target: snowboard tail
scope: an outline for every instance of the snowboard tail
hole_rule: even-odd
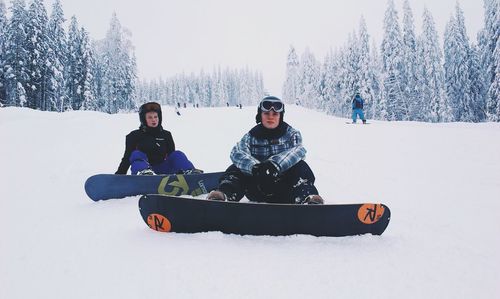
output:
[[[139,202],[140,213],[144,221],[151,229],[162,232],[193,233],[213,231],[219,231],[224,233],[244,235],[273,235],[271,236],[302,234],[318,236],[330,236],[334,237],[367,234],[380,235],[384,232],[390,221],[390,210],[386,205],[370,203],[353,204],[311,205],[225,202],[172,196],[149,194],[142,196]]]
[[[123,198],[128,196],[132,196],[146,194],[183,195],[190,195],[194,196],[207,193],[214,189],[218,186],[219,179],[224,172],[215,172],[213,173],[191,174],[154,175],[148,176],[126,175],[100,174],[89,177],[85,183],[85,190],[88,196],[94,201],[105,200],[113,198]]]

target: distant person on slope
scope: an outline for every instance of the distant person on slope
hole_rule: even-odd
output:
[[[175,145],[171,133],[161,127],[162,119],[162,114],[161,107],[158,103],[152,102],[141,105],[139,110],[140,128],[131,132],[126,137],[126,145],[125,152],[117,171],[116,174],[126,174],[131,165],[131,174],[144,175],[186,173],[199,173],[203,171],[196,169],[183,152],[175,150]]]
[[[285,111],[283,102],[278,97],[268,96],[260,101],[257,111],[256,120],[257,124],[233,147],[230,156],[233,163],[225,172],[220,181],[218,188],[210,193],[206,198],[212,200],[218,200],[239,201],[245,195],[250,201],[291,204],[323,204],[323,199],[318,195],[318,191],[314,185],[315,178],[312,171],[304,160],[306,151],[302,144],[302,138],[300,132],[283,121]]]
[[[357,123],[356,122],[358,115],[364,124],[366,124],[366,119],[365,119],[363,111],[364,101],[359,92],[356,92],[352,102],[352,117],[353,123]]]

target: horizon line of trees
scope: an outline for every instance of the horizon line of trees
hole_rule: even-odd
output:
[[[213,107],[229,105],[233,106],[240,105],[251,105],[255,104],[264,96],[265,92],[262,73],[256,71],[252,71],[248,68],[238,70],[234,70],[227,68],[223,70],[219,67],[210,73],[201,70],[199,74],[192,73],[189,75],[182,74],[174,76],[165,80],[161,78],[157,80],[143,81],[139,82],[137,89],[137,96],[145,101],[157,101],[162,104],[174,106],[180,104],[186,104],[192,106]]]
[[[365,20],[361,18],[358,32],[353,32],[344,45],[333,50],[320,63],[307,47],[300,57],[293,46],[290,47],[286,65],[286,79],[283,86],[283,99],[306,107],[325,111],[330,114],[343,117],[350,116],[352,96],[358,91],[365,100],[365,112],[368,118],[384,120],[402,120],[436,122],[461,121],[466,122],[500,121],[500,11],[499,0],[484,0],[485,17],[483,29],[478,33],[477,44],[470,42],[466,31],[464,14],[458,3],[445,29],[443,48],[441,48],[438,35],[432,15],[428,9],[424,9],[422,32],[418,37],[415,31],[413,15],[408,0],[403,1],[403,19],[401,25],[393,0],[389,0],[384,19],[384,35],[379,51],[375,42],[370,40]]]
[[[458,4],[445,29],[443,49],[440,45],[432,14],[425,8],[422,31],[418,37],[415,32],[413,16],[408,0],[404,0],[402,29],[393,0],[389,0],[384,20],[384,37],[379,51],[375,42],[370,40],[365,21],[362,17],[358,32],[353,31],[344,45],[331,51],[322,63],[317,61],[313,53],[307,48],[299,58],[292,45],[288,54],[283,92],[284,100],[344,117],[350,115],[352,94],[359,91],[365,100],[365,110],[368,118],[388,120],[410,120],[436,122],[457,121],[473,122],[488,121],[500,121],[500,20],[500,0],[484,0],[484,28],[478,33],[477,44],[469,41],[465,26],[463,11]],[[24,0],[13,0],[10,8],[11,16],[8,20],[4,0],[0,1],[0,104],[50,111],[93,110],[114,113],[136,109],[140,102],[155,101],[170,105],[181,103],[205,106],[242,105],[255,104],[265,93],[262,74],[248,69],[233,70],[217,68],[210,73],[182,74],[166,79],[138,81],[136,61],[130,32],[121,26],[115,13],[112,17],[109,29],[104,40],[92,41],[84,27],[80,27],[75,16],[71,18],[67,34],[64,28],[65,19],[60,0],[54,1],[50,18],[42,0],[32,0],[27,8]]]

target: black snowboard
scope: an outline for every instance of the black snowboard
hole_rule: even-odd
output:
[[[305,234],[317,236],[346,236],[370,233],[376,235],[382,234],[388,225],[390,218],[390,211],[388,207],[382,204],[365,203],[357,204],[305,205],[254,203],[224,202],[163,195],[143,195],[139,202],[140,213],[145,222],[151,229],[163,232],[191,233],[213,231],[218,231],[243,235],[284,235]]]
[[[210,192],[218,186],[219,179],[224,172],[215,172],[213,173],[191,174],[153,175],[142,176],[134,175],[126,175],[100,174],[92,176],[85,181],[85,190],[88,196],[94,201],[146,194],[189,195],[193,196]]]

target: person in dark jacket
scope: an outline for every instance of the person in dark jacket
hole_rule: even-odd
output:
[[[218,188],[210,193],[206,199],[217,200],[239,201],[245,195],[250,201],[276,203],[295,204],[323,204],[323,200],[314,185],[315,178],[312,171],[304,160],[306,151],[302,144],[302,138],[300,132],[283,121],[285,111],[283,102],[278,97],[268,96],[260,101],[257,111],[256,120],[257,124],[233,147],[230,156],[233,163],[225,172],[220,180]]]
[[[170,132],[162,128],[162,114],[161,107],[158,103],[152,102],[141,105],[139,110],[140,128],[131,132],[126,137],[126,146],[124,154],[116,174],[126,174],[130,166],[132,174],[144,175],[165,174],[202,172],[196,169],[183,152],[176,150],[174,141]]]
[[[358,115],[361,120],[362,120],[363,124],[366,124],[366,120],[363,111],[364,101],[359,92],[356,92],[352,102],[352,117],[353,123],[357,123],[356,122]]]

